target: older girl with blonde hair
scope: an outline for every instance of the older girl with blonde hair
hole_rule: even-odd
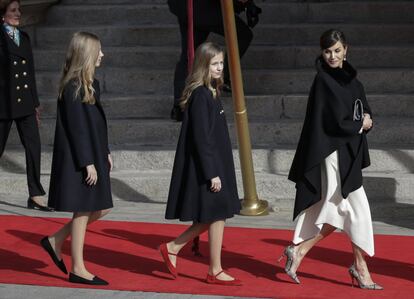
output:
[[[218,96],[223,80],[223,71],[224,51],[214,43],[207,42],[200,45],[197,49],[193,69],[187,80],[181,101],[181,107],[183,111],[183,122],[176,152],[166,212],[166,219],[178,219],[182,221],[193,221],[192,225],[177,238],[160,246],[160,252],[169,271],[175,279],[178,275],[177,266],[177,255],[184,246],[195,237],[208,230],[209,235],[210,265],[206,280],[207,283],[225,285],[240,285],[241,281],[224,272],[221,265],[221,252],[225,220],[239,213],[241,205],[238,197],[231,145],[224,110]]]
[[[51,177],[49,193],[49,205],[57,211],[73,212],[73,219],[52,235],[41,240],[41,244],[61,271],[68,274],[61,254],[62,246],[67,237],[71,234],[71,245],[72,267],[69,276],[69,282],[95,285],[107,285],[106,281],[90,273],[86,268],[83,257],[84,242],[87,225],[106,215],[113,206],[112,200],[109,174],[113,165],[108,146],[107,126],[105,114],[100,102],[100,91],[99,82],[94,78],[95,68],[100,66],[103,55],[98,37],[90,33],[80,32],[74,34],[69,46],[67,53],[62,76],[60,82]]]

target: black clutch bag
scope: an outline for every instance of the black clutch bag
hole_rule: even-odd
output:
[[[356,121],[362,121],[364,117],[364,110],[362,101],[360,99],[356,99],[354,103],[353,114],[353,120]]]

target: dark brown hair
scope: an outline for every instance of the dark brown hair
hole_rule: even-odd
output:
[[[338,42],[341,42],[345,47],[347,44],[346,39],[344,34],[342,31],[335,29],[331,29],[326,31],[321,35],[320,40],[320,46],[322,50],[330,48]]]
[[[18,2],[20,5],[20,0],[0,0],[0,15],[2,18],[5,14],[9,5],[14,2]]]

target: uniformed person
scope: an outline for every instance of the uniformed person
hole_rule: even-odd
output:
[[[171,114],[171,118],[178,121],[182,121],[182,113],[179,104],[185,84],[185,80],[187,76],[187,29],[187,1],[183,0],[168,0],[169,9],[177,18],[179,24],[181,37],[181,54],[175,69],[174,78],[174,105]],[[193,0],[194,42],[194,49],[206,41],[211,32],[224,36],[224,30],[223,19],[219,0]],[[258,21],[258,15],[262,10],[256,6],[252,0],[234,0],[235,10],[235,19],[240,57],[243,57],[249,46],[253,38],[253,34],[250,28],[254,27]],[[222,88],[224,91],[231,92],[229,70],[225,66],[224,73],[224,77],[225,83]],[[236,14],[245,10],[246,10],[247,19],[247,23],[240,17]]]
[[[28,34],[19,29],[21,13],[20,10],[20,1],[16,0],[0,0],[0,13],[2,17],[2,22],[0,32],[0,157],[2,156],[13,121],[16,123],[17,129],[22,143],[25,149],[28,186],[29,192],[28,207],[46,211],[51,211],[51,209],[44,205],[42,197],[45,193],[40,181],[40,166],[41,148],[38,124],[39,116],[38,112],[39,102],[36,87],[32,49]]]

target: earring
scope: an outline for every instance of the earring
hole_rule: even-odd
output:
[[[345,55],[343,59],[345,62],[347,59]]]

